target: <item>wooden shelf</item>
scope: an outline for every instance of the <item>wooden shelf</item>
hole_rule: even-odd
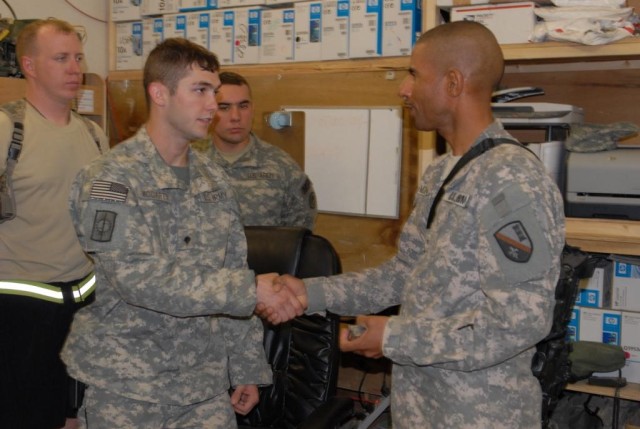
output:
[[[640,221],[617,220],[605,219],[571,218],[567,218],[566,223],[566,239],[569,244],[579,247],[583,250],[591,252],[604,253],[610,253],[640,256]]]
[[[588,384],[587,380],[582,380],[575,383],[571,383],[566,386],[565,390],[609,397],[616,397],[616,389],[611,387],[594,386]],[[619,389],[618,396],[622,400],[640,401],[640,384],[634,383],[629,383],[624,387]]]

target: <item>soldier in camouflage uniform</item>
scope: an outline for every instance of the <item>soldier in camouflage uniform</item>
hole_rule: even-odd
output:
[[[249,84],[244,77],[232,72],[220,73],[221,85],[218,95],[219,109],[214,120],[212,142],[207,155],[226,170],[235,189],[244,225],[289,226],[301,226],[313,229],[317,211],[315,194],[311,181],[296,162],[283,150],[261,140],[251,132],[254,110]]]
[[[235,412],[246,414],[258,401],[257,384],[271,383],[271,372],[263,353],[261,321],[252,315],[256,302],[272,290],[271,283],[258,280],[246,265],[246,242],[233,192],[224,172],[207,158],[190,150],[189,141],[205,137],[216,109],[215,92],[219,84],[217,58],[212,53],[184,39],[167,39],[151,52],[143,71],[150,120],[131,138],[115,147],[113,151],[80,172],[70,195],[72,217],[83,249],[94,257],[98,285],[95,303],[78,312],[62,354],[70,373],[88,385],[80,420],[91,428],[235,428]],[[236,388],[229,398],[228,388]]]
[[[478,22],[456,22],[436,27],[422,35],[412,52],[410,73],[399,90],[419,130],[437,130],[450,144],[451,152],[432,163],[423,176],[412,213],[400,236],[397,255],[380,267],[334,277],[305,280],[309,312],[328,309],[339,314],[371,314],[395,304],[402,304],[399,316],[359,316],[356,321],[367,328],[363,335],[355,339],[341,338],[341,349],[372,357],[385,356],[394,362],[391,408],[394,429],[509,428],[528,429],[541,428],[541,388],[530,367],[536,344],[548,334],[551,324],[560,257],[564,242],[564,221],[561,194],[541,163],[524,148],[511,144],[500,144],[471,161],[447,184],[429,229],[426,222],[439,189],[457,159],[487,138],[513,139],[493,117],[490,108],[491,93],[503,76],[503,56],[493,34]],[[304,298],[302,282],[288,276],[280,280]]]

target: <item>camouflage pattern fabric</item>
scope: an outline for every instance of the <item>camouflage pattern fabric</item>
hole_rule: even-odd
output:
[[[225,160],[212,145],[208,148],[207,155],[223,168],[229,176],[235,190],[244,225],[283,226],[301,226],[313,230],[317,211],[316,195],[310,180],[295,161],[282,149],[262,141],[252,134],[250,148],[246,153],[232,164]]]
[[[86,392],[85,405],[78,414],[81,427],[95,429],[135,428],[190,429],[232,429],[237,427],[235,415],[231,407],[228,394],[224,393],[208,400],[184,407],[147,403],[116,395],[104,390],[89,387]]]
[[[127,398],[158,404],[183,406],[203,401],[226,392],[230,385],[271,383],[271,372],[266,362],[262,342],[263,325],[252,314],[256,302],[254,273],[248,269],[246,261],[246,241],[231,187],[223,171],[201,154],[190,152],[189,183],[186,187],[159,156],[143,126],[136,135],[96,161],[78,175],[70,196],[71,212],[78,237],[84,249],[94,258],[97,283],[95,303],[77,313],[62,355],[71,375],[92,387],[105,390]]]
[[[564,218],[561,194],[539,161],[528,150],[504,143],[473,160],[450,182],[438,207],[430,231],[426,227],[429,209],[444,178],[448,155],[438,159],[426,169],[417,195],[414,209],[401,234],[397,255],[380,267],[334,277],[305,280],[309,293],[309,312],[327,309],[345,315],[374,313],[392,305],[401,304],[400,315],[389,318],[383,340],[383,354],[394,362],[392,375],[391,410],[394,429],[508,428],[539,429],[541,425],[541,390],[539,382],[531,373],[531,360],[537,343],[547,335],[551,327],[555,287],[559,274],[559,261],[564,242]],[[476,143],[486,138],[511,138],[496,121],[479,137]]]
[[[601,124],[573,124],[571,127],[571,134],[565,141],[565,148],[570,151],[575,152],[594,152],[612,150],[616,149],[618,141],[637,134],[640,129],[637,125],[626,122],[619,122],[607,125]]]

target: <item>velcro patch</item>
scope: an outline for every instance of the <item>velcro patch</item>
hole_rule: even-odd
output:
[[[101,180],[97,180],[92,183],[91,191],[89,195],[90,199],[96,199],[115,202],[126,202],[129,190],[126,186],[119,183]]]
[[[533,252],[533,244],[524,226],[520,221],[515,221],[502,226],[494,235],[498,244],[506,257],[510,260],[520,263],[528,262]]]
[[[100,210],[96,212],[90,238],[94,241],[101,242],[107,242],[111,241],[113,235],[117,213],[110,211],[104,211]]]

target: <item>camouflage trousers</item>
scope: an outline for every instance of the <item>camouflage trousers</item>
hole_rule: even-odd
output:
[[[199,403],[183,406],[157,404],[134,400],[93,387],[88,387],[85,394],[84,402],[78,413],[80,427],[86,429],[182,429],[230,429],[237,428],[236,418],[232,408],[229,395],[224,393],[208,400]]]

